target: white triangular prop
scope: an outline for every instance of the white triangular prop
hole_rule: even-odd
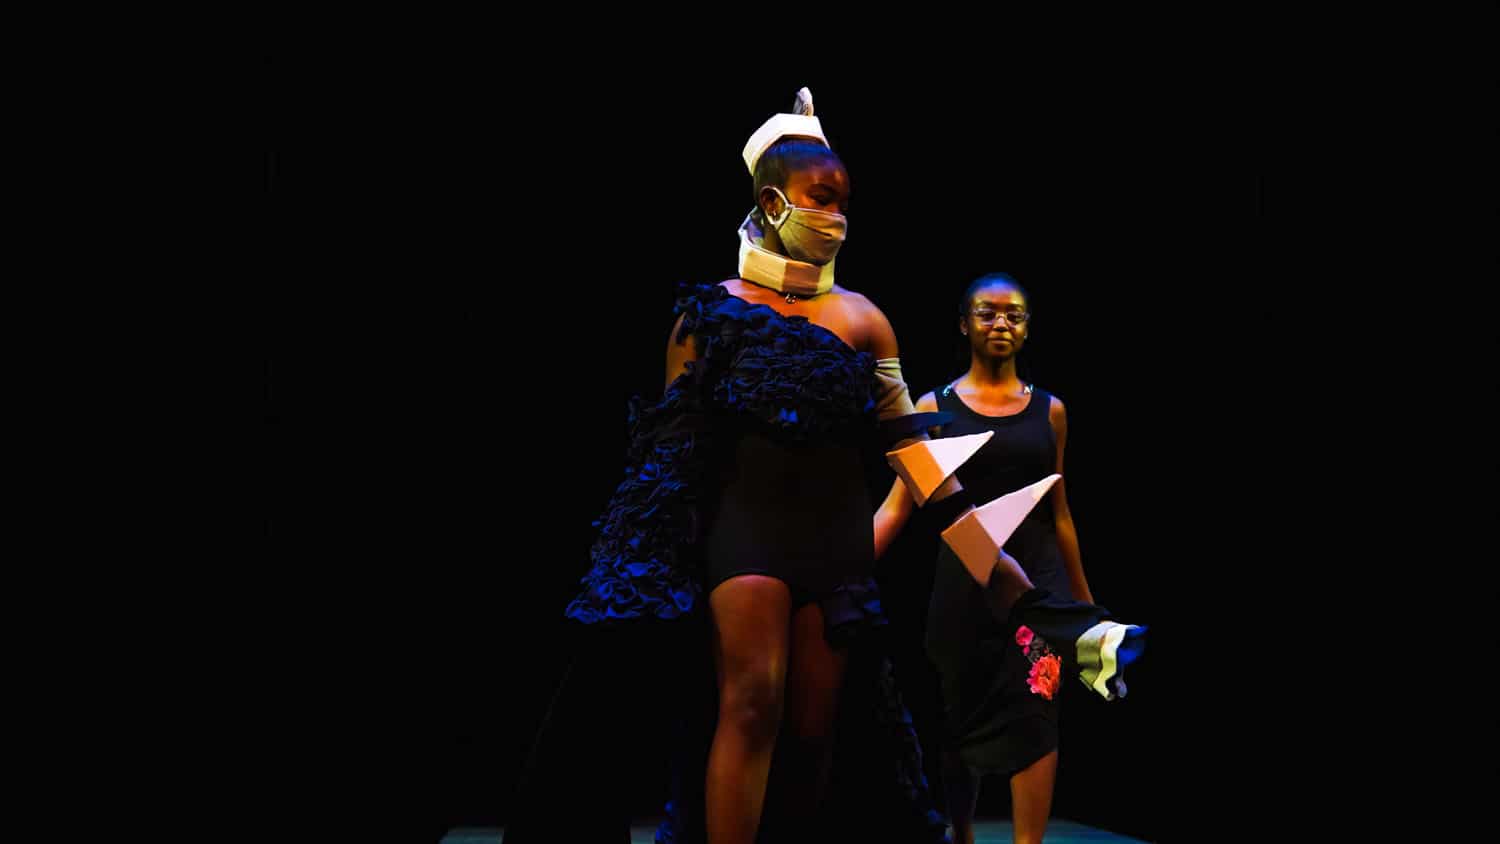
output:
[[[943,539],[980,585],[987,583],[1002,547],[1026,516],[1046,494],[1061,475],[1053,474],[1033,484],[998,498],[976,509],[942,532]]]
[[[919,506],[923,506],[934,491],[960,466],[973,456],[995,432],[987,431],[977,434],[922,441],[886,454],[888,462],[903,480]]]

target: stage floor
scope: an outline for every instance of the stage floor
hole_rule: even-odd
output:
[[[1138,843],[1144,840],[1119,835],[1065,820],[1052,819],[1044,839],[1044,844],[1125,844]],[[495,828],[459,828],[451,831],[443,838],[441,844],[499,844],[502,830]],[[976,844],[1011,844],[1011,824],[1007,821],[982,821],[977,824],[976,835]],[[654,826],[636,826],[632,828],[631,844],[652,844],[654,835]]]

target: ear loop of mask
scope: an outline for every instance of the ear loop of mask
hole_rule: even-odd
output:
[[[783,205],[783,210],[778,216],[774,217],[770,215],[766,215],[767,221],[771,224],[773,228],[779,229],[784,221],[790,216],[794,207],[789,200],[781,190],[774,186],[770,188],[782,199]]]

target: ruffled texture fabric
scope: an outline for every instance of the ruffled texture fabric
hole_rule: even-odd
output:
[[[678,340],[692,336],[698,357],[668,388],[660,402],[645,408],[638,397],[631,402],[626,470],[602,517],[593,524],[600,532],[590,551],[591,569],[582,580],[583,590],[567,607],[566,616],[587,624],[651,617],[671,620],[700,606],[702,590],[696,556],[705,496],[713,493],[703,481],[727,432],[750,428],[784,442],[811,443],[866,437],[873,422],[876,384],[873,356],[853,349],[831,332],[799,316],[788,317],[732,296],[720,285],[681,285],[673,314],[684,314]]]

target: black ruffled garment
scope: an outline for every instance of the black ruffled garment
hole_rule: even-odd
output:
[[[682,286],[675,311],[684,315],[678,340],[692,336],[698,356],[655,405],[643,408],[639,399],[632,400],[626,473],[599,522],[600,533],[591,550],[592,568],[583,581],[584,589],[565,614],[588,625],[649,617],[672,619],[695,609],[704,594],[701,542],[733,439],[745,435],[763,436],[780,443],[807,446],[822,443],[862,443],[873,438],[875,378],[873,356],[853,350],[834,334],[802,317],[785,317],[767,306],[750,304],[717,285]]]
[[[835,443],[877,446],[875,358],[848,346],[837,335],[805,319],[741,300],[719,285],[682,285],[674,312],[684,315],[678,340],[692,336],[698,356],[652,407],[632,400],[626,474],[596,526],[601,530],[591,550],[592,566],[565,615],[593,628],[605,629],[652,619],[675,620],[706,615],[703,536],[723,485],[724,462],[739,437],[753,435],[801,447]],[[887,623],[869,565],[821,596],[830,642],[852,646],[835,747],[835,771],[828,805],[851,815],[839,828],[867,824],[890,840],[943,842],[945,822],[931,799],[912,722],[898,694],[891,664],[878,633]],[[701,814],[684,805],[702,799],[692,789],[675,795],[658,841],[698,841]]]

